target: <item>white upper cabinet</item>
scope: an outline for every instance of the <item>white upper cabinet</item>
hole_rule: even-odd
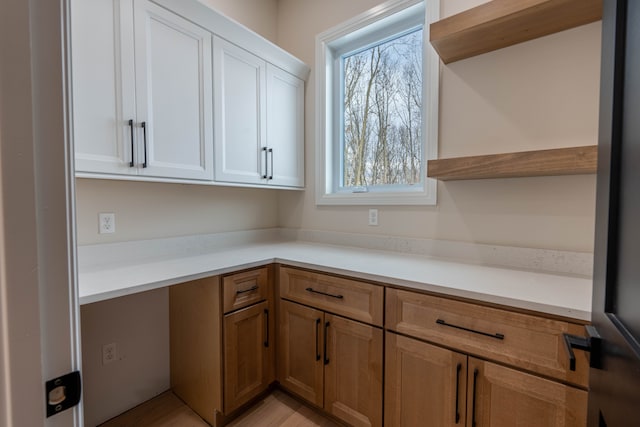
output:
[[[213,155],[211,33],[149,1],[135,1],[135,14],[136,116],[142,131],[139,147],[138,163],[143,163],[139,173],[148,176],[209,180],[213,179]]]
[[[267,142],[269,161],[268,165],[269,183],[281,186],[304,187],[304,81],[268,63],[267,68]]]
[[[306,65],[266,40],[195,0],[71,0],[71,37],[73,116],[76,173],[82,177],[146,180],[298,188],[304,186],[304,82],[310,70]]]
[[[266,165],[263,153],[266,146],[266,62],[254,55],[218,37],[214,37],[215,97],[215,181],[242,183],[266,183]]]
[[[129,120],[135,119],[135,89],[133,31],[133,0],[75,0],[71,2],[73,99],[73,116],[76,171],[112,174],[136,174],[137,170],[131,165],[135,148],[132,141],[133,124],[129,126]]]
[[[215,181],[289,187],[304,187],[304,81],[233,44],[214,36],[214,55],[215,109],[214,123],[215,133]]]
[[[72,37],[74,138],[76,149],[76,171],[91,173],[141,175],[166,178],[209,180],[213,178],[211,34],[188,21],[146,0],[72,0]]]

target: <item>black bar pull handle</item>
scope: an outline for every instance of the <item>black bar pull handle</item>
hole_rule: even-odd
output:
[[[473,380],[473,386],[472,407],[472,427],[476,427],[476,401],[477,378],[479,373],[478,368],[474,369]]]
[[[460,420],[459,403],[459,391],[460,375],[462,367],[462,363],[458,363],[456,369],[456,389],[455,394],[456,392],[455,407],[455,423],[458,424]]]
[[[143,138],[144,146],[144,161],[142,166],[143,168],[147,168],[147,137],[146,126],[146,122],[142,121],[141,126],[143,130],[143,134],[144,140]]]
[[[131,159],[129,165],[130,167],[134,167],[134,127],[133,120],[128,120],[128,124],[130,128],[131,144]]]
[[[267,147],[262,147],[262,150],[264,154],[264,174],[262,175],[262,179],[268,179],[268,152]]]
[[[504,339],[504,334],[498,333],[493,334],[472,329],[448,323],[444,320],[440,319],[437,319],[436,322],[438,324],[461,330],[497,339],[502,340]]]
[[[241,290],[237,290],[236,293],[238,295],[245,293],[247,293],[255,291],[259,289],[259,287],[258,285],[254,285],[253,287],[247,289]]]
[[[268,309],[264,309],[264,314],[266,318],[265,321],[265,332],[266,338],[264,342],[264,347],[268,348],[269,346],[269,311]]]
[[[316,335],[315,339],[316,349],[316,361],[318,361],[322,358],[321,357],[319,350],[318,335],[319,337],[319,327],[322,319],[318,318],[316,320]]]
[[[309,288],[304,289],[309,292],[326,296],[338,299],[342,299],[345,297],[343,296],[344,295],[327,293],[320,291],[315,290],[311,287],[307,287]]]
[[[273,180],[274,161],[274,159],[273,148],[269,148],[268,151],[270,155],[271,159],[271,166],[269,175],[268,180]]]
[[[325,321],[324,332],[324,365],[328,365],[330,361],[327,355],[328,353],[327,343],[328,331],[330,324],[331,323],[327,321],[326,323]]]

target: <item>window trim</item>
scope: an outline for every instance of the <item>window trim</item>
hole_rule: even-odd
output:
[[[436,205],[437,180],[426,177],[427,160],[437,158],[438,120],[439,58],[428,42],[429,23],[439,19],[439,0],[391,0],[374,8],[316,36],[316,205]],[[397,22],[405,21],[407,12],[421,5],[424,9],[423,78],[423,108],[422,133],[424,138],[423,159],[424,186],[421,190],[403,191],[337,192],[334,185],[335,176],[334,135],[335,112],[333,111],[334,69],[335,60],[344,52],[345,46],[353,45],[353,38],[359,39],[378,23],[386,28],[390,23],[382,21],[388,18]]]

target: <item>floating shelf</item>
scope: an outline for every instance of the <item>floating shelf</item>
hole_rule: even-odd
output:
[[[441,180],[454,180],[504,178],[559,175],[591,174],[597,171],[597,146],[589,146],[553,149],[489,155],[485,155],[432,160],[428,161],[427,176]]]
[[[602,0],[494,0],[431,24],[430,29],[430,39],[431,43],[445,64],[502,48],[599,20],[602,15]]]

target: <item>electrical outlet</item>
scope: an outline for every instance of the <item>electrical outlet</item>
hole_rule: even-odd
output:
[[[377,226],[378,224],[378,210],[376,209],[369,209],[368,224],[370,226]]]
[[[99,234],[104,234],[115,233],[115,213],[99,213]]]
[[[117,360],[117,343],[110,343],[102,346],[102,364],[105,365],[109,364]]]

